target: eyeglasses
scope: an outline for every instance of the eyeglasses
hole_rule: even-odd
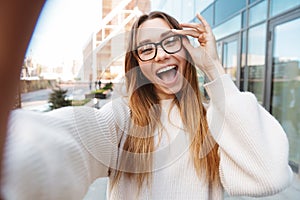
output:
[[[141,61],[147,61],[152,59],[156,57],[157,53],[157,46],[160,45],[165,52],[169,54],[173,54],[179,52],[182,48],[182,36],[180,35],[172,35],[170,36],[165,38],[161,41],[157,43],[148,43],[140,45],[136,48],[136,53],[138,57]]]

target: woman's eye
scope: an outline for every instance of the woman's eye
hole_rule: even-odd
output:
[[[168,38],[164,41],[164,45],[170,46],[176,44],[176,41],[177,43],[179,39],[178,38],[173,36],[173,37]]]
[[[152,45],[148,46],[150,45],[145,45],[147,46],[144,46],[139,49],[139,53],[142,54],[149,54],[153,52],[154,50],[153,46]]]

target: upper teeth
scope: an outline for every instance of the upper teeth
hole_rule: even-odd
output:
[[[165,72],[172,69],[176,67],[177,66],[168,66],[166,67],[161,69],[157,71],[157,74],[164,72]]]

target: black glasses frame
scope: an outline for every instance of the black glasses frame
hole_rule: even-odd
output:
[[[182,35],[177,34],[175,35],[171,35],[165,38],[159,42],[157,43],[152,42],[143,44],[136,47],[135,52],[135,53],[140,60],[143,61],[147,61],[151,60],[155,58],[157,54],[157,46],[161,46],[164,51],[169,54],[174,54],[178,52],[182,49],[183,44],[182,43]],[[178,36],[180,39],[180,48],[178,50],[170,52],[165,49],[163,45],[163,42],[171,37],[175,37],[173,36]],[[138,48],[145,45],[150,45],[148,44],[153,44],[155,47],[155,52],[153,57],[149,59],[143,59],[139,56],[138,52]]]

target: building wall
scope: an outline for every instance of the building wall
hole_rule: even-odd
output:
[[[125,56],[126,38],[126,33],[130,28],[134,20],[134,18],[130,21],[123,27],[122,23],[126,20],[128,16],[132,16],[133,10],[137,7],[143,13],[149,12],[150,8],[150,0],[133,0],[129,1],[111,0],[102,0],[102,5],[101,9],[102,17],[102,21],[99,22],[100,26],[94,32],[86,45],[83,50],[83,54],[84,68],[83,73],[84,81],[93,81],[101,79],[104,79],[108,77],[113,77],[110,74],[111,68],[115,66],[119,69],[121,65],[125,65],[121,58]],[[104,23],[105,19],[111,12],[116,14],[108,23]],[[115,13],[117,6],[124,3],[126,2],[124,9]],[[119,32],[112,39],[108,39],[115,30],[120,28]]]
[[[225,68],[226,72],[230,73],[237,86],[243,91],[249,91],[255,94],[259,102],[279,121],[286,132],[290,143],[290,163],[296,172],[299,170],[300,158],[300,62],[300,46],[294,44],[300,44],[300,10],[300,0],[231,0],[229,5],[228,0],[216,0],[201,12],[201,13],[211,25],[217,40],[217,45],[220,58]],[[195,17],[193,22],[199,22]]]
[[[294,44],[300,44],[300,0],[229,0],[216,0],[212,1],[188,0],[152,0],[152,10],[160,10],[168,13],[181,21],[185,22],[190,21],[199,23],[198,19],[194,16],[196,12],[200,12],[206,19],[211,26],[216,37],[219,56],[225,69],[226,73],[230,74],[237,87],[242,91],[249,91],[255,94],[258,100],[270,113],[276,117],[286,131],[290,144],[290,163],[296,172],[299,170],[300,156],[300,115],[300,46]]]
[[[83,50],[83,80],[88,81],[94,80],[93,79],[92,75],[93,73],[93,49],[95,41],[92,36],[89,41],[86,45]]]

